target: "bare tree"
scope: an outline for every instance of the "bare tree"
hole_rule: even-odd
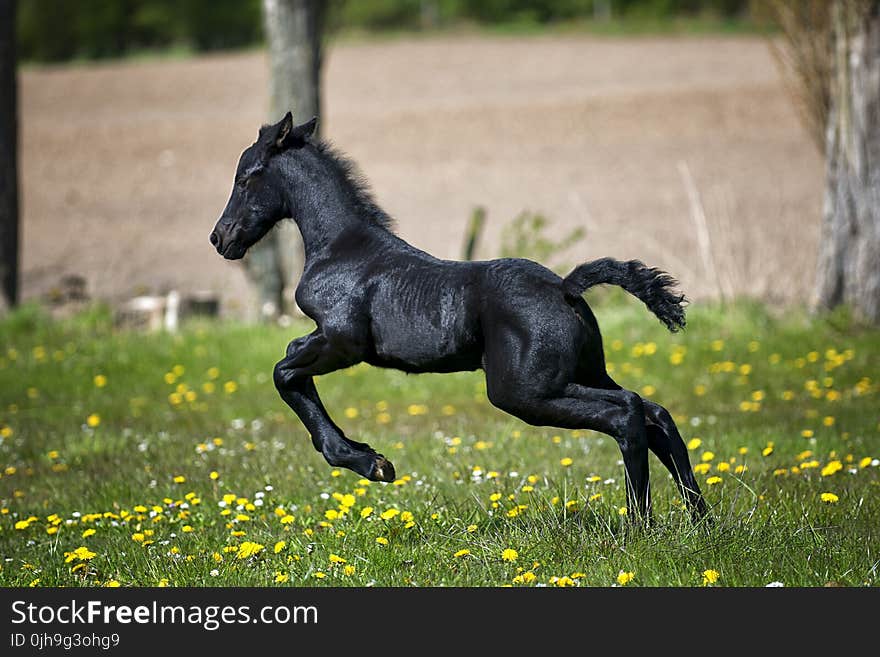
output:
[[[292,112],[295,120],[300,123],[321,114],[321,93],[322,37],[326,3],[322,0],[263,0],[263,13],[269,53],[270,71],[270,121],[275,122],[288,111]],[[294,295],[296,284],[303,267],[303,247],[296,226],[289,222],[283,222],[258,244],[251,248],[245,260],[245,266],[250,278],[256,287],[261,315],[269,320],[281,314],[290,315],[296,310]]]
[[[17,159],[17,87],[15,30],[16,0],[0,0],[0,310],[16,305],[18,301],[18,255],[19,233]]]
[[[773,4],[786,38],[788,59],[802,90],[816,134],[820,134],[826,161],[825,194],[813,304],[815,309],[829,309],[842,304],[849,304],[860,318],[880,324],[880,0],[834,0],[830,2],[775,0]]]

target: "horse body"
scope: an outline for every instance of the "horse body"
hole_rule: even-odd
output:
[[[598,323],[581,295],[590,286],[606,283],[619,285],[642,300],[672,331],[684,324],[682,297],[669,291],[674,279],[637,261],[621,262],[607,258],[581,265],[563,279],[538,263],[524,259],[501,259],[479,262],[444,261],[414,247],[388,230],[390,219],[373,201],[347,162],[311,137],[315,121],[294,127],[289,114],[276,125],[263,127],[256,143],[242,153],[231,198],[211,235],[211,242],[227,259],[238,259],[280,219],[293,216],[303,237],[307,262],[295,295],[298,305],[316,324],[315,331],[289,343],[286,356],[275,366],[274,381],[280,395],[309,429],[313,444],[331,465],[345,467],[373,480],[390,481],[395,477],[393,465],[369,446],[349,439],[327,414],[314,386],[313,377],[362,362],[412,373],[485,370],[488,397],[495,406],[531,424],[596,430],[615,437],[624,458],[629,504],[637,516],[647,516],[650,506],[647,453],[650,448],[670,471],[695,516],[707,510],[690,466],[687,450],[669,413],[661,406],[617,385],[607,374]]]

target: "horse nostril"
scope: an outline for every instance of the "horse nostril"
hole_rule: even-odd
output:
[[[219,236],[216,231],[212,231],[210,235],[210,241],[213,246],[218,246],[220,240]]]

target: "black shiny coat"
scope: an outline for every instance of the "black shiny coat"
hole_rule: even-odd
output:
[[[606,373],[599,325],[581,294],[590,286],[606,283],[618,285],[640,298],[672,331],[684,325],[683,296],[671,292],[674,279],[637,261],[622,262],[606,258],[579,266],[564,279],[538,263],[524,259],[502,259],[479,262],[443,261],[405,242],[389,230],[390,219],[374,202],[349,163],[313,137],[314,121],[294,127],[289,114],[276,125],[263,127],[257,142],[241,155],[231,196],[210,240],[224,258],[238,259],[281,219],[292,216],[302,234],[307,259],[296,293],[297,305],[318,325],[314,332],[290,342],[285,357],[275,366],[274,381],[283,399],[305,423],[314,445],[332,465],[345,467],[373,480],[391,481],[396,477],[391,462],[365,444],[350,440],[328,416],[311,378],[362,362],[417,373],[483,369],[489,398],[495,406],[532,424],[596,430],[615,437],[623,454],[628,486],[628,500],[637,518],[649,514],[648,449],[652,450],[671,472],[695,514],[701,515],[706,508],[690,465],[685,445],[669,413],[661,406],[617,385]]]

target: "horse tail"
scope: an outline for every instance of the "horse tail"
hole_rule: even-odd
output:
[[[685,313],[684,306],[686,299],[684,295],[673,291],[678,282],[667,273],[655,268],[649,268],[639,260],[621,261],[611,258],[602,258],[578,266],[562,280],[565,294],[578,299],[590,287],[602,284],[611,284],[621,287],[644,303],[670,331],[674,332],[685,327]]]

